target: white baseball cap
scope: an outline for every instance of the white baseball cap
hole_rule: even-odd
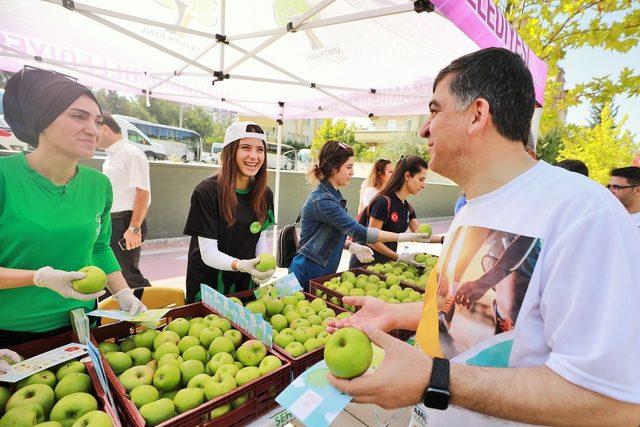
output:
[[[231,124],[226,130],[223,144],[223,148],[233,142],[240,139],[247,138],[256,138],[262,140],[266,143],[266,137],[264,133],[248,132],[246,128],[250,125],[259,126],[255,122],[247,121],[242,122],[236,122]]]

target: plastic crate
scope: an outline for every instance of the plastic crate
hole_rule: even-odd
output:
[[[275,398],[290,382],[291,364],[277,352],[267,348],[267,354],[276,355],[283,363],[282,367],[270,373],[240,387],[236,388],[229,393],[206,402],[198,407],[174,417],[157,427],[223,426],[238,426],[245,425],[276,406]],[[105,370],[117,402],[118,408],[127,426],[144,427],[145,422],[138,410],[130,399],[125,390],[108,364],[104,360]],[[115,339],[117,341],[134,333],[139,329],[136,325],[128,322],[120,322],[92,329],[92,339],[98,342]],[[221,314],[200,302],[176,308],[169,311],[164,319],[164,325],[177,317],[203,317],[209,314]],[[210,412],[218,407],[231,403],[234,399],[248,394],[249,400],[244,404],[215,419],[210,419]],[[245,340],[253,338],[237,325],[231,321],[233,327],[237,329],[242,333]]]
[[[291,363],[293,375],[293,378],[296,378],[309,368],[324,359],[324,346],[321,347],[297,357],[293,357],[282,348],[274,343],[274,348]],[[249,290],[229,295],[229,297],[236,297],[244,303],[247,301],[255,300],[255,298],[252,290]],[[337,314],[348,311],[325,300],[327,307],[333,309]],[[311,301],[318,297],[316,297],[309,293],[303,292],[307,300]]]
[[[329,297],[337,297],[341,302],[343,295],[324,286],[323,284],[335,277],[339,277],[343,272],[340,272],[309,280],[309,291],[315,299],[318,294],[327,294],[327,304],[330,304]],[[415,331],[400,329],[393,329],[389,334],[403,341],[405,341],[415,335]],[[357,275],[360,274],[375,275],[381,278],[385,278],[384,275],[368,271],[361,268],[354,269],[348,270]],[[343,310],[342,303],[338,306],[338,304],[331,303],[332,305],[337,306]],[[416,288],[412,286],[403,286],[401,282],[400,286],[404,288],[407,287]],[[417,288],[415,289],[424,293],[424,289]]]
[[[71,332],[61,334],[24,343],[9,348],[18,353],[24,358],[30,358],[43,353],[73,342],[79,342],[77,336]],[[94,392],[98,402],[99,408],[108,414],[111,418],[113,422],[113,427],[121,427],[122,425],[115,408],[111,406],[100,381],[93,363],[89,361],[84,362],[87,373],[91,379]]]

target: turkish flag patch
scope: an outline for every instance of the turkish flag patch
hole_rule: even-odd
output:
[[[397,213],[398,212],[392,212],[392,214],[390,216],[391,221],[395,223],[398,222],[399,217]]]

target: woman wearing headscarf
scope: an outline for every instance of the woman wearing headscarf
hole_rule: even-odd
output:
[[[78,165],[79,160],[93,157],[102,118],[100,106],[91,91],[65,75],[26,67],[7,81],[3,102],[4,117],[17,137],[35,147],[35,151],[0,158],[0,280],[0,348],[63,332],[70,328],[69,311],[80,307],[88,311],[96,308],[96,298],[105,293],[84,294],[74,291],[71,282],[86,276],[77,270],[89,265],[99,266],[107,275],[107,287],[123,309],[133,314],[147,309],[125,283],[116,259],[110,247],[112,190],[108,178],[96,170]]]

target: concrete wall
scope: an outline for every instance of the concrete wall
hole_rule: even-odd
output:
[[[165,162],[150,162],[152,201],[148,215],[149,231],[149,239],[181,237],[183,229],[189,209],[191,193],[198,183],[219,170],[217,166],[198,164],[188,164]],[[410,199],[419,217],[426,218],[452,216],[454,203],[460,191],[457,186],[431,183],[418,196]],[[305,174],[301,172],[288,171],[281,174],[280,213],[279,224],[284,225],[294,221],[308,194],[313,187],[307,184]],[[351,184],[341,191],[348,202],[348,210],[351,215],[357,215],[360,185],[363,178],[353,178]],[[103,159],[92,159],[81,162],[83,164],[101,170]],[[269,171],[269,186],[275,190],[275,172]],[[0,156],[8,153],[0,152]]]

